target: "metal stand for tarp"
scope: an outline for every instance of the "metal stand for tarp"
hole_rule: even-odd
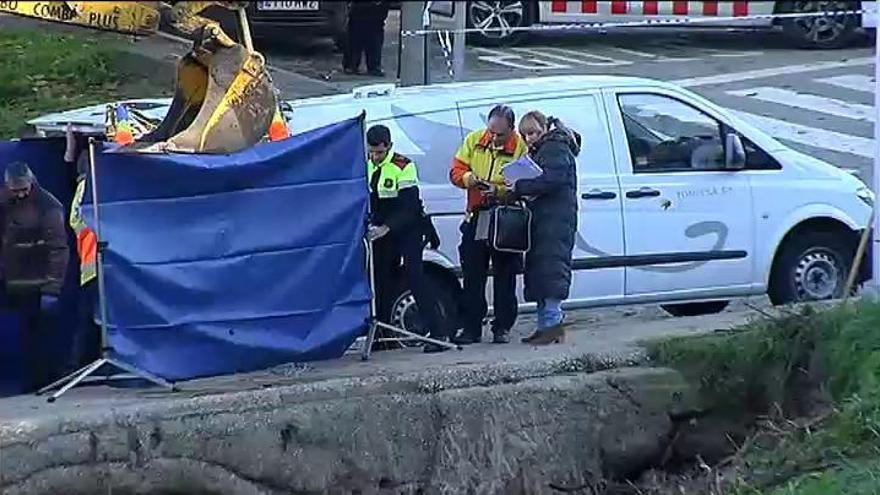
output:
[[[377,302],[378,298],[375,289],[375,270],[373,250],[373,241],[364,238],[369,276],[370,289],[372,294],[370,308],[369,329],[362,349],[361,358],[365,361],[370,359],[373,344],[377,342],[399,342],[401,339],[391,338],[376,338],[377,329],[380,328],[407,337],[407,340],[412,340],[439,345],[451,349],[456,349],[461,350],[462,346],[438,340],[425,336],[379,321],[378,317]]]
[[[101,315],[100,334],[101,350],[99,359],[37,391],[38,396],[60,386],[60,389],[48,398],[48,402],[53,402],[70,389],[81,383],[119,379],[139,378],[174,391],[178,390],[175,385],[157,376],[110,356],[112,349],[108,344],[107,333],[107,317],[106,290],[103,276],[104,272],[103,254],[107,244],[102,240],[96,177],[95,146],[95,138],[89,138],[89,152],[90,174],[95,225],[95,232],[98,240],[96,266],[98,285],[98,294],[99,310]],[[128,373],[127,375],[115,375],[96,377],[91,376],[106,365]]]

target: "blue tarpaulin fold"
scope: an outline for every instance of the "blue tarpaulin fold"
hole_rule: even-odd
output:
[[[108,146],[96,159],[98,201],[102,239],[107,242],[104,259],[109,344],[120,359],[170,380],[176,380],[254,370],[286,362],[336,358],[366,329],[370,299],[363,240],[368,203],[362,119],[352,119],[278,142],[262,144],[231,155],[152,154],[116,153]],[[90,189],[82,209],[88,223],[94,226]]]

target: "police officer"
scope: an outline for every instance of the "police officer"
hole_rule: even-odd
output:
[[[369,153],[368,166],[368,175],[371,203],[369,237],[373,242],[374,265],[376,272],[376,287],[380,319],[387,322],[393,302],[391,298],[396,292],[397,271],[402,257],[408,287],[414,295],[421,319],[432,338],[445,341],[446,336],[439,321],[434,303],[427,290],[423,275],[422,256],[426,235],[437,240],[432,228],[426,231],[422,205],[420,199],[416,166],[410,159],[393,151],[390,131],[385,125],[375,125],[367,131],[367,141]],[[423,349],[428,353],[447,351],[447,347],[429,343]]]

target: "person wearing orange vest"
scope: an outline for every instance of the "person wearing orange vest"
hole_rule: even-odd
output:
[[[453,341],[461,346],[482,341],[483,321],[487,313],[485,291],[491,259],[493,272],[494,298],[493,343],[509,343],[508,333],[517,320],[516,275],[521,269],[522,257],[518,254],[498,251],[492,248],[484,237],[478,234],[477,224],[482,225],[481,213],[486,221],[491,207],[505,201],[507,195],[504,178],[501,173],[504,166],[524,155],[527,147],[515,128],[515,115],[510,107],[498,105],[489,112],[487,129],[474,131],[467,136],[455,155],[449,176],[452,184],[467,191],[467,215],[460,229],[462,235],[459,251],[464,282],[462,307],[463,311],[463,332]]]
[[[68,222],[76,237],[76,245],[80,268],[80,288],[77,322],[74,331],[69,367],[77,369],[99,357],[100,330],[94,319],[94,309],[97,298],[97,237],[94,231],[86,224],[81,212],[81,205],[86,188],[86,181],[89,170],[88,152],[84,149],[76,159],[76,138],[68,125],[67,134],[67,148],[64,159],[71,166],[75,166],[77,171],[76,188],[70,209]]]

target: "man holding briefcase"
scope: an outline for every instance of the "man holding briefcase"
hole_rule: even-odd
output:
[[[507,193],[501,171],[505,165],[517,159],[526,153],[527,147],[515,129],[515,115],[512,109],[503,105],[498,105],[489,112],[487,129],[470,132],[457,152],[450,171],[450,179],[453,184],[467,191],[467,216],[461,227],[462,238],[459,251],[464,281],[463,304],[463,332],[453,341],[461,346],[482,341],[482,324],[488,310],[485,293],[490,261],[493,269],[495,318],[492,329],[494,343],[509,343],[509,332],[517,319],[516,276],[520,269],[522,255],[499,251],[491,247],[487,241],[488,224],[490,220],[488,213],[493,206],[503,203]]]

